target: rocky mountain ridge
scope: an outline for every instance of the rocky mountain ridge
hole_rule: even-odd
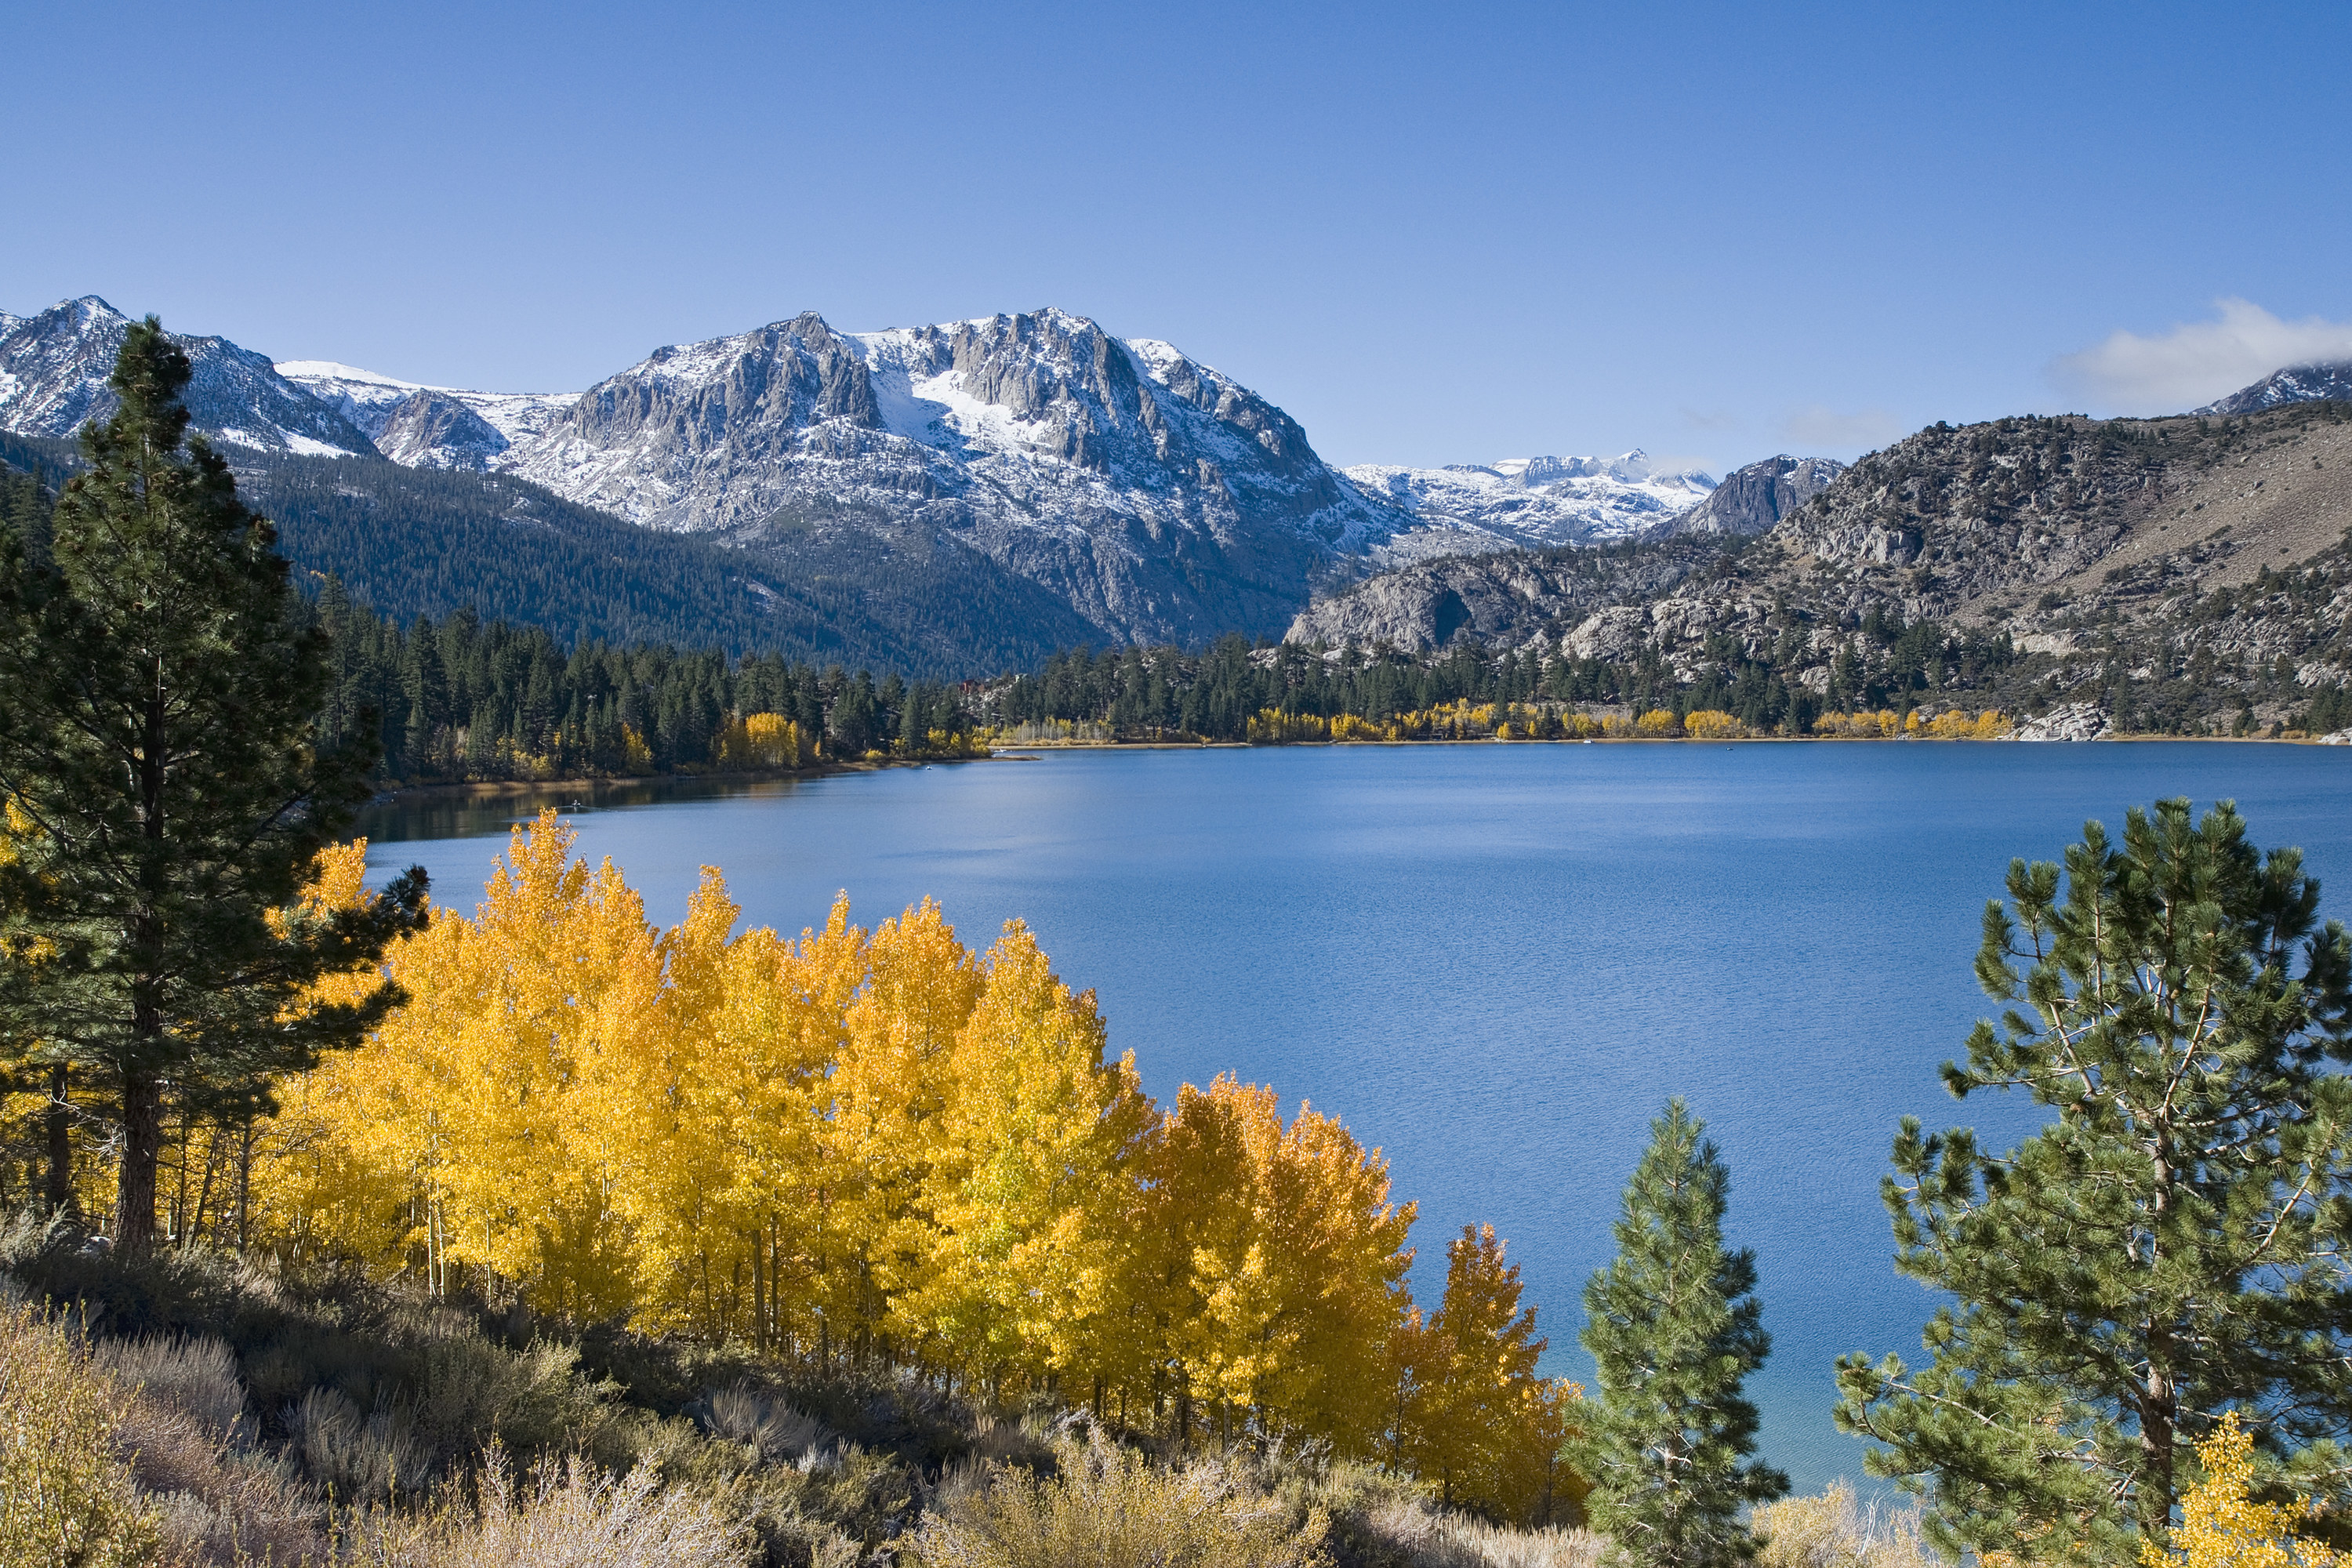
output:
[[[107,382],[131,320],[93,294],[59,303],[26,318],[0,313],[0,428],[19,436],[57,438],[69,435],[87,420],[110,416],[117,402]],[[280,376],[268,359],[218,337],[173,333],[173,339],[191,358],[193,375],[184,397],[194,424],[218,443],[256,453],[373,457],[380,455],[369,437],[341,414]]]

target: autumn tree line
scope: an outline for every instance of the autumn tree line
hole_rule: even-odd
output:
[[[975,952],[928,902],[864,929],[843,904],[796,939],[748,930],[712,870],[677,927],[657,931],[616,868],[586,866],[551,814],[518,831],[471,916],[431,904],[419,869],[374,880],[348,829],[383,761],[381,721],[335,724],[335,644],[218,455],[186,433],[187,362],[152,317],[128,332],[111,383],[120,411],[83,431],[84,470],[0,543],[0,1181],[84,1267],[135,1272],[166,1248],[233,1246],[291,1276],[358,1269],[428,1298],[530,1304],[553,1324],[617,1321],[829,1370],[889,1368],[989,1408],[1055,1407],[1183,1449],[1237,1444],[1351,1455],[1416,1477],[1444,1502],[1522,1520],[1583,1511],[1620,1564],[1738,1568],[1787,1479],[1757,1455],[1758,1414],[1742,1387],[1771,1352],[1753,1254],[1727,1242],[1731,1170],[1687,1105],[1669,1100],[1620,1199],[1613,1258],[1583,1290],[1590,1391],[1542,1376],[1535,1316],[1498,1237],[1475,1226],[1452,1240],[1435,1306],[1416,1305],[1407,1282],[1413,1208],[1337,1119],[1226,1078],[1159,1105],[1018,921]],[[2012,1149],[1905,1118],[1882,1185],[1898,1268],[1938,1293],[1917,1361],[1857,1352],[1836,1364],[1837,1426],[1865,1442],[1867,1468],[1923,1499],[1927,1538],[1949,1559],[2059,1564],[2323,1564],[2352,1528],[2352,933],[2319,917],[2320,889],[2294,848],[2257,849],[2233,805],[2168,799],[2085,829],[2057,861],[2015,861],[1984,915],[1974,974],[1994,1006],[1941,1075],[1951,1094],[2022,1093],[2045,1120]]]

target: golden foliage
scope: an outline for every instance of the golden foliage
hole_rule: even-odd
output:
[[[2012,727],[2007,718],[1996,710],[1985,710],[1972,717],[1960,710],[1950,710],[1924,721],[1916,710],[1905,716],[1885,710],[1876,711],[1823,712],[1811,724],[1816,736],[1870,739],[1904,737],[1969,740],[1995,740],[2009,736]]]
[[[2182,1522],[2170,1531],[2170,1550],[2144,1538],[2139,1551],[2143,1568],[2336,1568],[2342,1558],[2321,1544],[2299,1535],[2297,1525],[2316,1516],[2315,1504],[2306,1496],[2291,1503],[2254,1500],[2253,1439],[2233,1411],[2226,1413],[2211,1436],[2197,1446],[2204,1477],[2181,1500]]]
[[[708,867],[679,926],[657,931],[616,868],[573,860],[573,831],[551,811],[518,829],[471,917],[444,908],[385,959],[410,998],[365,1045],[280,1088],[281,1111],[257,1132],[255,1227],[269,1244],[451,1289],[519,1290],[540,1309],[823,1360],[884,1357],[984,1389],[1058,1387],[1191,1435],[1198,1423],[1318,1439],[1350,1456],[1388,1448],[1398,1405],[1412,1206],[1392,1202],[1385,1163],[1337,1121],[1303,1104],[1286,1124],[1273,1091],[1221,1079],[1162,1110],[1143,1093],[1131,1058],[1112,1058],[1093,994],[1070,990],[1019,921],[975,954],[929,900],[868,931],[852,924],[845,899],[796,941],[739,925],[719,872]],[[363,844],[323,859],[315,899],[359,900]],[[1548,1405],[1512,1415],[1524,1454],[1549,1455]],[[1422,1377],[1491,1377],[1474,1357]],[[1470,1397],[1460,1409],[1492,1427],[1490,1405]],[[1521,1368],[1507,1376],[1512,1400],[1532,1387]]]
[[[1713,710],[1700,710],[1685,714],[1683,721],[1684,731],[1693,739],[1714,740],[1745,737],[1748,732],[1747,728],[1729,713]]]
[[[712,741],[712,761],[719,767],[736,770],[799,768],[814,759],[814,748],[804,743],[797,722],[777,713],[731,714]]]

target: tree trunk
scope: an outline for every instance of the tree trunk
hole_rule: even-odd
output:
[[[48,1102],[45,1115],[47,1147],[47,1211],[53,1217],[69,1215],[74,1207],[70,1135],[70,1108],[68,1097],[69,1068],[63,1063],[51,1068]]]
[[[118,1186],[114,1238],[117,1248],[128,1256],[142,1255],[152,1247],[155,1237],[157,1171],[163,1137],[162,1085],[150,1074],[129,1074],[124,1079],[121,1109],[124,1140]]]

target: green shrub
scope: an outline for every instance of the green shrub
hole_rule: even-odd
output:
[[[0,1568],[109,1568],[153,1562],[161,1547],[152,1510],[136,1493],[130,1468],[112,1451],[116,1394],[68,1336],[28,1306],[0,1307]]]

